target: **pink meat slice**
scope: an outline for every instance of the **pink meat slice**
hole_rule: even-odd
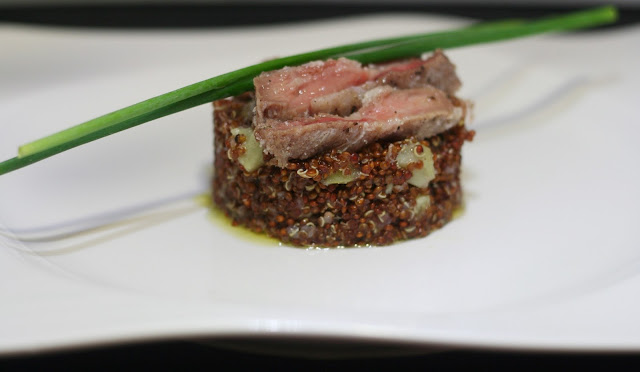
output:
[[[286,120],[315,113],[311,112],[312,101],[316,98],[339,92],[351,87],[362,85],[370,79],[370,73],[367,69],[363,69],[359,63],[345,58],[323,62],[311,62],[298,67],[286,67],[279,70],[263,73],[254,79],[258,108],[257,113],[260,118]]]
[[[297,67],[286,67],[282,69],[263,73],[254,79],[257,99],[257,111],[258,119],[274,119],[287,120],[302,116],[311,116],[319,114],[334,114],[346,116],[360,108],[363,94],[374,86],[387,85],[403,89],[423,87],[428,85],[433,86],[451,94],[458,90],[461,84],[455,73],[455,67],[441,51],[437,50],[426,60],[416,58],[374,66],[364,67],[358,62],[342,58],[335,60],[311,62]]]
[[[411,136],[426,138],[450,128],[459,123],[465,115],[465,105],[460,101],[454,102],[442,91],[432,87],[399,90],[386,86],[372,89],[364,98],[365,103],[360,110],[347,117],[326,114],[286,121],[268,119],[255,127],[255,134],[267,153],[272,153],[279,166],[284,166],[289,159],[305,159],[328,150],[356,151],[370,143],[383,139],[399,139]]]
[[[461,85],[455,73],[455,67],[442,52],[437,51],[427,59],[412,59],[364,67],[357,62],[346,59],[313,62],[303,65],[264,73],[254,79],[256,91],[256,113],[254,119],[255,135],[267,153],[273,154],[277,164],[282,167],[291,159],[305,159],[331,149],[355,151],[370,143],[384,139],[397,139],[412,136],[426,138],[446,130],[463,120],[467,109],[465,103],[452,95]]]
[[[427,60],[415,59],[387,64],[377,67],[378,73],[373,79],[378,83],[404,89],[421,87],[430,85],[442,90],[451,95],[452,95],[460,88],[461,83],[455,72],[455,67],[441,51],[437,50]]]

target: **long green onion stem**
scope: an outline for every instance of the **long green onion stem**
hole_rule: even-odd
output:
[[[101,137],[87,136],[112,126],[124,129],[152,120],[151,117],[158,118],[176,112],[166,110],[167,107],[186,101],[193,103],[191,107],[207,102],[191,99],[212,93],[210,101],[231,95],[220,95],[229,86],[256,76],[262,72],[299,64],[314,60],[338,57],[354,51],[374,51],[378,48],[390,45],[400,44],[424,37],[435,38],[444,37],[450,34],[456,34],[460,30],[454,30],[428,34],[422,34],[376,40],[329,48],[272,60],[240,69],[199,82],[127,107],[80,124],[43,138],[24,145],[19,148],[18,158],[23,158],[83,137],[96,139]],[[509,20],[473,25],[469,28],[473,29],[492,28],[498,28],[516,24],[520,22],[516,20]],[[130,125],[124,127],[120,124],[125,122]],[[254,88],[250,85],[245,91]],[[107,134],[116,133],[111,131]]]
[[[543,33],[591,27],[616,21],[618,11],[613,7],[607,6],[568,14],[531,21],[510,20],[484,23],[454,30],[383,39],[357,43],[300,54],[268,61],[240,69],[172,91],[113,112],[29,143],[19,147],[18,156],[0,163],[0,175],[12,171],[70,149],[149,121],[215,100],[235,95],[253,89],[253,78],[262,72],[322,59],[336,58],[342,56],[365,63],[370,63],[419,55],[440,48],[451,48],[481,43],[493,42]]]

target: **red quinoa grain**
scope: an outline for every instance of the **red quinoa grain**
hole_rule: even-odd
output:
[[[213,202],[231,219],[233,225],[243,225],[256,232],[263,232],[289,245],[332,247],[340,246],[387,245],[399,240],[422,237],[441,227],[451,220],[454,209],[461,204],[462,192],[459,178],[461,157],[460,151],[464,142],[473,140],[474,133],[459,125],[435,136],[420,141],[414,152],[420,156],[428,147],[434,155],[435,177],[426,188],[418,188],[406,182],[413,176],[411,171],[425,167],[421,161],[409,164],[406,169],[397,166],[395,159],[403,145],[415,139],[374,143],[355,153],[332,150],[307,160],[291,160],[283,168],[277,167],[270,155],[263,155],[265,164],[252,172],[247,172],[237,159],[247,151],[242,145],[247,140],[244,135],[233,136],[230,129],[251,126],[252,93],[214,102],[214,153]],[[344,184],[323,184],[326,178],[338,171],[354,180]],[[424,210],[417,210],[417,199],[427,197],[430,205]]]

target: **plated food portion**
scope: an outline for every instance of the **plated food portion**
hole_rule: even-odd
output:
[[[147,122],[213,101],[215,109],[215,174],[212,193],[214,201],[234,222],[269,234],[288,244],[303,246],[385,245],[402,239],[424,236],[448,222],[462,198],[460,183],[461,147],[475,134],[465,128],[472,105],[454,95],[461,84],[453,65],[440,49],[499,41],[551,32],[597,26],[615,21],[618,13],[614,7],[606,6],[532,21],[514,19],[468,25],[457,29],[364,41],[282,57],[242,68],[159,95],[19,146],[17,156],[0,162],[0,176],[60,153]],[[416,58],[428,52],[434,53],[427,58]]]
[[[215,161],[213,185],[213,200],[234,222],[258,232],[265,232],[285,243],[300,246],[328,246],[385,245],[400,240],[424,236],[447,223],[462,200],[460,180],[461,149],[464,142],[472,139],[474,132],[467,129],[465,123],[471,108],[470,103],[454,96],[461,84],[453,63],[438,49],[426,59],[416,58],[365,66],[344,58],[313,62],[263,73],[254,79],[255,91],[214,102]]]

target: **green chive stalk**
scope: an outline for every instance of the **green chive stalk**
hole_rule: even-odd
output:
[[[193,98],[210,94],[210,101],[230,96],[221,93],[226,92],[225,88],[254,77],[262,72],[300,64],[314,60],[336,58],[354,51],[371,50],[389,45],[408,42],[422,37],[434,38],[445,37],[450,34],[456,34],[460,30],[454,30],[428,34],[422,34],[376,40],[329,48],[272,60],[247,67],[208,79],[144,101],[110,113],[21,146],[18,153],[18,158],[24,158],[64,144],[68,144],[83,137],[93,140],[100,138],[89,134],[99,132],[104,133],[103,129],[110,127],[126,129],[150,121],[150,117],[157,118],[168,115],[175,112],[167,109],[181,102],[192,102],[194,106],[205,103]],[[516,20],[503,21],[484,23],[470,26],[471,29],[494,28],[520,23]],[[249,87],[241,92],[250,90],[254,87]],[[126,127],[119,124],[128,123]],[[109,130],[109,134],[115,133]]]
[[[364,63],[370,63],[414,56],[440,48],[445,49],[481,43],[494,42],[549,32],[579,29],[615,22],[618,13],[614,7],[607,6],[578,12],[531,21],[510,20],[484,23],[454,30],[383,39],[357,43],[310,52],[272,60],[247,67],[196,83],[124,108],[29,143],[19,147],[18,156],[0,163],[0,175],[10,172],[67,150],[98,139],[162,117],[219,99],[239,94],[253,89],[252,79],[262,72],[305,63],[309,61],[345,57]]]

